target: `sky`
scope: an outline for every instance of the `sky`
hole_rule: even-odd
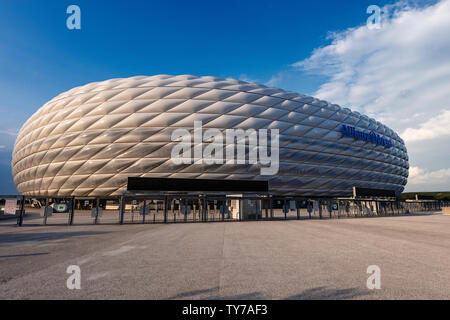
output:
[[[395,130],[405,140],[410,160],[410,175],[405,191],[437,191],[450,190],[450,67],[450,0],[382,1],[369,0],[259,1],[228,0],[224,1],[132,1],[63,0],[47,1],[1,0],[0,5],[0,112],[2,116],[0,128],[0,194],[16,194],[10,163],[15,139],[23,123],[43,104],[62,92],[90,82],[137,75],[176,74],[210,75],[256,82],[317,97],[374,117]],[[74,4],[81,8],[81,30],[69,30],[66,25],[68,6]],[[370,15],[366,11],[371,4],[382,8],[381,29],[368,28],[366,22]]]

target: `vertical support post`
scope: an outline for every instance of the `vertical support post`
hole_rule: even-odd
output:
[[[201,197],[200,195],[199,202],[199,222],[204,221],[204,214],[205,216],[204,210],[205,212],[204,203],[204,195],[202,195]]]
[[[266,220],[268,219],[268,215],[269,203],[268,199],[266,198],[264,202],[265,204],[265,216]]]
[[[311,219],[311,215],[313,208],[313,204],[310,203],[312,202],[309,202],[311,207],[311,210],[308,210],[309,219]]]
[[[20,206],[19,215],[17,219],[17,224],[18,226],[22,226],[23,222],[24,210],[25,200],[25,196],[22,196],[20,202]]]
[[[327,201],[327,208],[329,212],[329,216],[331,220],[332,218],[332,212],[333,210],[332,205],[332,201]]]
[[[340,199],[338,202],[337,200],[338,208],[338,219],[340,219],[342,210],[341,202],[342,203]]]
[[[193,202],[193,221],[196,222],[197,207],[198,205],[198,198],[197,201],[194,197]]]
[[[368,213],[367,206],[367,201],[363,200],[360,201],[361,207],[360,205],[361,211],[360,209],[361,215],[361,217],[364,217],[366,214],[368,217],[367,211]]]
[[[288,200],[284,199],[283,204],[283,210],[285,218],[286,221],[287,219],[287,211],[288,213],[287,201]]]
[[[297,213],[297,220],[300,220],[300,206],[297,204],[299,204],[298,200],[294,200],[296,205]]]
[[[44,213],[44,217],[43,224],[45,225],[47,224],[48,212],[48,204],[49,200],[47,197],[45,201]]]
[[[119,222],[122,226],[124,222],[125,203],[126,198],[123,196],[122,196],[120,198],[120,205]]]
[[[164,223],[167,223],[168,207],[168,198],[169,197],[165,196],[164,201]]]
[[[322,219],[322,206],[320,198],[319,200],[316,201],[318,201],[319,211],[319,218]]]
[[[75,197],[71,197],[70,204],[70,211],[68,224],[71,225],[73,225],[74,214],[75,206]]]
[[[242,203],[240,203],[244,200],[243,199],[239,199],[238,201],[239,207],[239,221],[242,221]]]
[[[203,221],[208,221],[208,204],[207,197],[205,194],[203,201],[204,208]]]
[[[270,219],[273,219],[273,199],[271,196],[270,201]]]
[[[99,209],[100,200],[99,198],[95,198],[95,215],[94,224],[97,224],[98,223]],[[120,203],[119,205],[119,211],[120,209]]]
[[[146,200],[144,200],[143,205],[143,218],[142,223],[145,224],[146,208]]]

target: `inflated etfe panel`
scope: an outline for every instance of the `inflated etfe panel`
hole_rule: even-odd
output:
[[[126,191],[127,177],[168,177],[175,178],[268,180],[271,192],[278,194],[314,195],[321,196],[352,195],[352,187],[395,190],[398,194],[404,189],[408,174],[408,155],[402,139],[392,130],[375,120],[348,109],[303,95],[257,84],[230,79],[211,77],[157,75],[148,77],[143,76],[92,83],[64,92],[41,107],[23,126],[16,140],[12,163],[14,179],[18,189],[24,195],[55,195],[94,196],[119,195]],[[193,133],[194,121],[201,121],[204,130],[214,128],[224,131],[228,129],[279,129],[279,169],[275,175],[261,176],[261,162],[238,164],[174,163],[171,158],[172,148],[180,142],[172,140],[172,132],[179,127]]]

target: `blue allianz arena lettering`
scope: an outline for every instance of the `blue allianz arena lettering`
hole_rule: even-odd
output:
[[[354,138],[358,140],[362,140],[373,143],[374,144],[378,144],[384,146],[388,148],[392,147],[392,142],[388,139],[381,136],[380,135],[373,132],[368,133],[366,132],[356,130],[356,128],[351,126],[346,125],[342,125],[342,135],[345,136]]]

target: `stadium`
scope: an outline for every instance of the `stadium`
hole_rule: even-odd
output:
[[[391,129],[376,120],[330,103],[292,92],[237,80],[211,77],[157,75],[115,79],[92,83],[64,92],[45,104],[23,125],[16,140],[12,162],[14,180],[18,190],[22,195],[47,196],[118,196],[127,191],[128,178],[133,177],[225,180],[268,181],[269,192],[277,195],[320,196],[352,196],[353,187],[393,191],[397,196],[403,191],[408,175],[408,156],[403,140]],[[232,163],[207,163],[195,160],[188,163],[176,163],[171,155],[172,150],[179,142],[173,140],[173,131],[180,128],[194,134],[194,122],[201,123],[204,129],[213,128],[223,132],[230,129],[279,131],[279,164],[276,174],[262,175],[262,164],[258,162]],[[247,160],[251,151],[246,138],[237,142],[245,145],[245,153]],[[191,149],[197,148],[194,142]]]

